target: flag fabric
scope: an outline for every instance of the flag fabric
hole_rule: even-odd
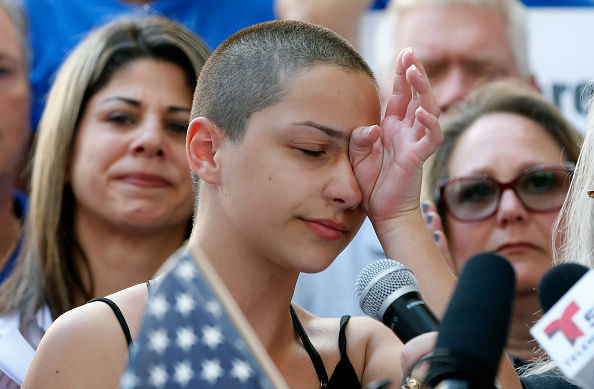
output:
[[[150,294],[139,336],[130,350],[130,362],[120,381],[120,389],[205,388],[269,388],[273,387],[225,311],[189,252],[185,249],[176,260],[172,267]]]

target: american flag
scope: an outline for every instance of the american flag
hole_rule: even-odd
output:
[[[120,381],[120,389],[156,388],[273,388],[273,387],[216,297],[205,278],[190,254],[186,252],[180,257],[151,294],[140,333],[130,351],[130,362]]]

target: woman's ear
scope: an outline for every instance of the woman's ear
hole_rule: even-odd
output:
[[[190,122],[187,133],[186,146],[186,150],[189,163],[192,170],[204,181],[211,184],[219,184],[220,167],[217,163],[216,155],[219,147],[220,147],[223,139],[223,135],[221,131],[213,122],[206,118],[202,117],[198,117]]]

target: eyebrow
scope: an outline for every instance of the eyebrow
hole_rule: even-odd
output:
[[[109,102],[114,100],[121,101],[134,106],[138,108],[141,104],[141,102],[140,101],[128,98],[117,96],[113,97],[109,97],[100,102],[102,103],[101,104]],[[170,106],[166,109],[170,112],[191,112],[191,109],[187,107],[174,106]]]
[[[348,140],[346,136],[343,132],[339,131],[318,123],[311,121],[304,121],[302,122],[296,122],[291,124],[296,125],[312,127],[321,131],[330,137],[339,140],[346,141]]]

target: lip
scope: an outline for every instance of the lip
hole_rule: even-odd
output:
[[[346,223],[336,221],[332,219],[301,219],[313,233],[317,236],[323,239],[335,241],[343,237],[347,230]]]
[[[144,172],[133,172],[131,173],[127,173],[120,176],[117,178],[121,181],[128,184],[145,188],[160,188],[173,186],[171,182],[165,178],[157,174],[148,173]]]
[[[533,250],[537,248],[533,243],[527,242],[522,241],[522,242],[507,243],[499,246],[495,251],[500,254],[512,254],[517,253],[524,252],[528,250]]]

